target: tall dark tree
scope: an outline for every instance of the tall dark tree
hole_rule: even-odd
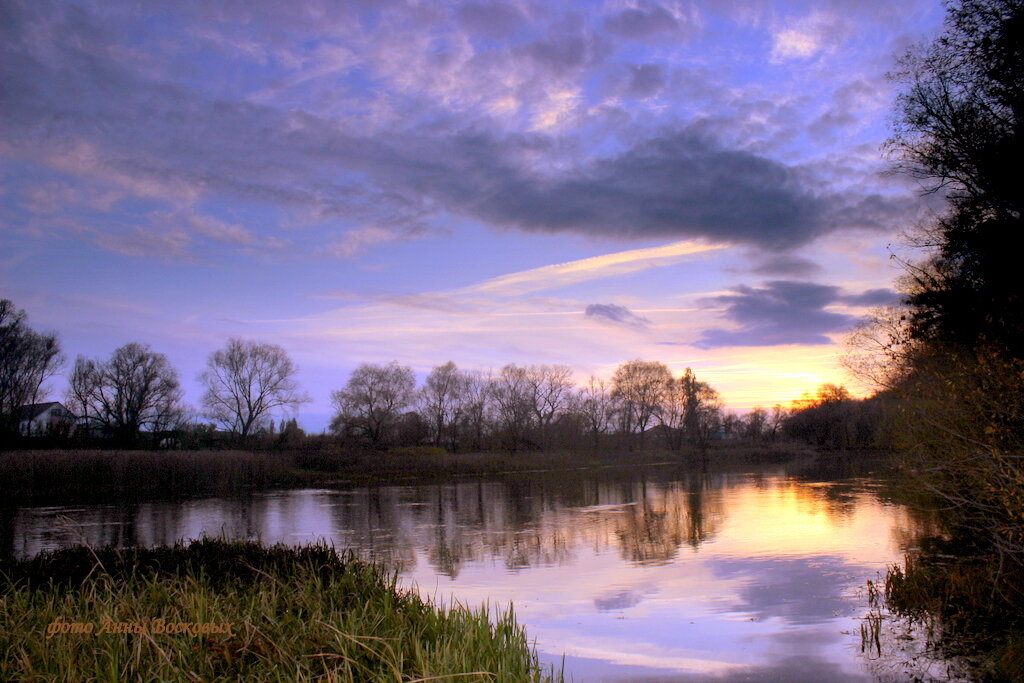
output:
[[[2,299],[0,303],[0,438],[16,434],[19,424],[21,406],[37,402],[43,383],[57,371],[63,361],[56,335],[37,333],[28,326],[25,312],[16,308],[10,300]]]
[[[902,586],[912,586],[911,611],[920,619],[922,604],[938,620],[926,648],[960,655],[979,664],[978,680],[1020,680],[1024,665],[1019,635],[1024,629],[1024,423],[1024,282],[1016,243],[1021,238],[1024,185],[1019,167],[1024,151],[1024,0],[959,0],[948,2],[945,30],[933,43],[913,49],[901,63],[900,127],[891,142],[903,168],[948,199],[948,211],[917,236],[930,259],[908,265],[906,308],[878,334],[862,335],[862,340],[879,342],[894,366],[885,384],[897,409],[888,411],[886,432],[902,457],[902,470],[914,478],[914,490],[936,496],[942,510],[941,560],[925,555],[906,567],[906,581],[887,582],[889,597]],[[803,410],[786,427],[814,414]],[[827,412],[829,405],[810,409]]]
[[[945,31],[937,40],[908,51],[894,77],[905,86],[898,100],[900,124],[889,144],[898,157],[899,168],[924,182],[928,191],[945,193],[950,209],[935,223],[917,235],[917,243],[930,248],[928,262],[907,265],[910,336],[925,343],[974,347],[984,345],[1000,348],[1018,358],[1024,357],[1024,281],[1019,276],[1019,255],[1007,246],[1021,237],[1024,182],[1019,166],[1024,152],[1024,3],[1020,0],[960,0],[948,4]]]

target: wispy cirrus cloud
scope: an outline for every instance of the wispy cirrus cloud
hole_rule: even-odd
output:
[[[474,292],[498,294],[509,296],[562,287],[599,278],[622,275],[654,267],[678,263],[695,255],[721,249],[725,246],[695,241],[681,241],[662,246],[624,251],[502,275],[473,286],[469,290]]]

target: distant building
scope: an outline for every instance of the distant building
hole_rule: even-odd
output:
[[[23,436],[39,436],[59,434],[68,435],[73,431],[77,417],[59,402],[47,402],[22,406],[20,410],[19,423],[19,433]]]

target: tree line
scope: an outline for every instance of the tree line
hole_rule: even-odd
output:
[[[757,408],[744,418],[724,412],[718,392],[688,369],[675,378],[667,366],[659,361],[633,360],[620,365],[609,380],[591,376],[583,386],[575,386],[569,366],[540,364],[526,365],[507,364],[497,372],[462,371],[451,361],[433,368],[422,386],[417,388],[413,368],[398,364],[363,364],[354,370],[345,386],[331,395],[335,413],[330,429],[342,438],[379,447],[427,443],[452,451],[508,450],[566,448],[588,443],[595,449],[608,441],[626,449],[656,446],[678,451],[687,443],[704,450],[715,435],[768,439],[778,428],[780,408],[773,423],[767,410]]]
[[[507,365],[493,372],[461,370],[452,361],[433,367],[420,387],[411,367],[397,363],[359,365],[331,398],[335,412],[329,430],[344,442],[376,448],[429,444],[452,452],[497,449],[513,451],[611,444],[628,449],[655,446],[679,452],[686,444],[704,451],[713,438],[773,439],[780,434],[786,413],[779,405],[772,410],[756,408],[743,417],[724,411],[718,392],[689,368],[675,378],[666,364],[657,361],[635,360],[621,364],[607,381],[592,375],[584,386],[576,386],[568,365]],[[77,435],[133,446],[144,437],[174,439],[186,435],[210,442],[218,430],[240,441],[273,433],[293,439],[303,434],[294,418],[275,426],[274,415],[295,410],[312,399],[298,387],[296,366],[282,346],[231,337],[224,347],[210,354],[198,380],[204,391],[198,411],[185,406],[179,374],[165,355],[135,341],[116,348],[108,358],[76,357],[64,401],[77,417]],[[45,380],[57,373],[64,360],[56,334],[37,333],[27,325],[27,316],[6,299],[0,302],[0,344],[3,351],[0,372],[0,405],[3,433],[10,438],[17,436],[20,407],[38,402]]]

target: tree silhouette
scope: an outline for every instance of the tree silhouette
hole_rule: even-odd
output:
[[[101,428],[123,444],[135,444],[142,430],[157,432],[172,428],[182,417],[181,390],[177,372],[164,354],[153,352],[148,345],[133,342],[116,349],[108,361],[78,357],[69,382],[68,400],[70,408],[86,421],[86,425]]]
[[[209,356],[206,369],[198,378],[206,390],[201,401],[206,415],[243,438],[249,435],[267,419],[275,408],[294,408],[311,399],[300,392],[295,377],[298,369],[281,346],[231,338],[223,349],[214,352]]]
[[[1018,358],[1024,356],[1024,286],[1018,274],[1019,257],[1007,244],[1021,233],[1021,213],[1024,195],[1019,164],[1024,152],[1024,13],[1021,0],[962,0],[949,4],[944,35],[931,43],[912,48],[902,59],[894,76],[905,87],[898,101],[899,124],[888,144],[898,159],[898,168],[924,182],[926,191],[944,193],[950,203],[948,212],[916,236],[915,243],[931,250],[927,261],[908,265],[908,298],[911,336],[926,343],[963,346],[992,345],[1005,349]]]
[[[19,426],[20,409],[23,405],[35,403],[38,399],[43,382],[55,373],[63,361],[56,335],[38,333],[28,327],[26,312],[16,309],[11,300],[1,299],[0,304],[0,437],[15,434]]]

